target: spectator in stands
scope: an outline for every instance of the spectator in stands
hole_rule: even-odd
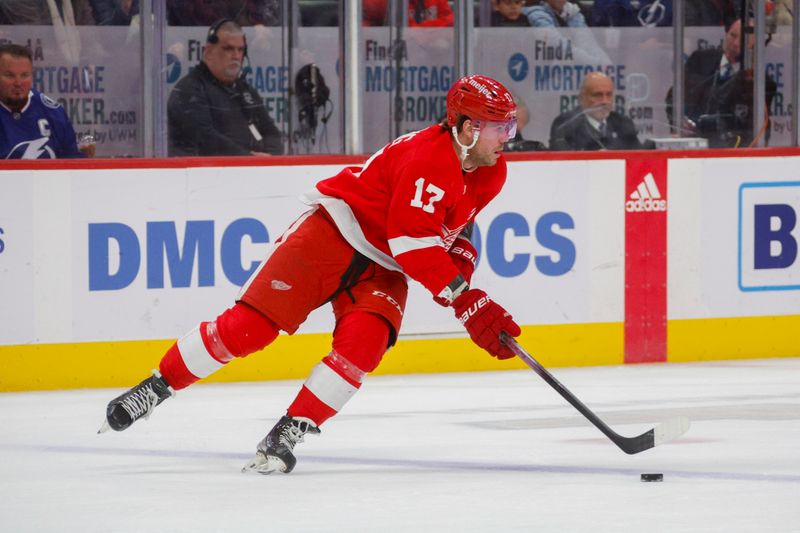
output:
[[[453,26],[454,20],[454,15],[447,0],[409,0],[409,16],[408,23],[410,27],[444,27]]]
[[[709,140],[709,147],[746,147],[753,141],[753,71],[742,71],[741,66],[741,21],[737,17],[726,22],[722,49],[712,48],[697,50],[690,55],[685,66],[684,113],[682,127]],[[777,87],[773,78],[768,76],[766,82],[767,110]],[[672,101],[672,88],[667,95],[667,115],[673,124]],[[765,127],[765,135],[768,140],[769,129]]]
[[[491,25],[498,27],[529,27],[530,23],[527,17],[523,16],[522,9],[525,0],[492,0],[493,11],[491,17]]]
[[[548,46],[570,48],[573,60],[580,64],[599,65],[606,65],[612,63],[601,44],[596,40],[593,32],[580,32],[568,31],[574,28],[586,27],[586,21],[578,6],[574,3],[564,0],[542,0],[539,4],[523,8],[523,15],[527,17],[531,26],[542,29],[536,33],[538,39],[543,39]]]
[[[0,24],[31,25],[51,25],[55,41],[55,47],[67,63],[76,64],[81,60],[81,37],[77,26],[94,25],[95,20],[88,0],[0,0]]]
[[[289,4],[293,6],[295,19],[299,18],[301,27],[335,27],[339,25],[339,4],[338,0],[329,0],[310,3],[302,2],[290,2]]]
[[[773,9],[772,15],[775,19],[777,25],[792,25],[792,18],[793,0],[774,0],[772,9]]]
[[[0,159],[47,159],[84,157],[83,153],[78,149],[76,135],[65,110],[59,103],[32,88],[33,82],[33,71],[32,58],[29,48],[16,44],[2,44],[0,48]]]
[[[513,100],[517,106],[517,127],[515,136],[504,144],[504,151],[509,152],[534,151],[546,150],[546,146],[542,143],[538,141],[525,139],[522,134],[522,132],[529,121],[530,115],[527,105],[523,100],[515,95]]]
[[[54,21],[71,26],[94,25],[95,20],[88,0],[54,0],[50,2],[46,0],[0,0],[0,24],[15,25],[52,25]]]
[[[578,5],[567,0],[542,0],[540,3],[523,9],[523,13],[528,19],[531,26],[540,28],[555,27],[587,27],[586,21]]]
[[[449,27],[454,25],[454,15],[450,3],[446,0],[409,0],[408,11],[408,27]],[[335,26],[339,24],[338,9],[338,1],[323,2],[301,5],[299,14],[302,26]],[[387,11],[387,0],[363,0],[363,26],[386,26],[388,22]]]
[[[613,27],[630,26],[641,27],[672,26],[672,0],[641,0],[636,8],[630,0],[595,0],[591,9],[590,26]]]
[[[252,26],[257,25],[276,26],[281,24],[281,0],[204,0],[200,3],[196,0],[166,0],[168,25],[179,26],[209,26],[218,20],[225,18],[231,19],[241,26]]]
[[[387,23],[387,0],[363,0],[362,4],[363,14],[363,26],[385,26]]]
[[[612,79],[600,72],[592,72],[585,76],[579,94],[579,107],[558,116],[551,125],[549,148],[553,150],[604,150],[641,149],[646,147],[638,140],[636,127],[631,119],[613,110],[614,89]]]
[[[594,0],[591,9],[591,16],[590,21],[592,26],[603,27],[613,27],[634,26],[639,24],[635,14],[630,0]]]
[[[139,0],[89,0],[93,11],[95,20],[98,25],[130,25],[132,18],[139,14]]]
[[[281,134],[267,113],[262,100],[257,91],[240,76],[246,51],[246,42],[242,27],[230,19],[221,19],[209,28],[201,62],[176,84],[168,100],[168,128],[169,156],[227,155],[257,155],[280,154],[284,151]]]
[[[734,0],[686,0],[684,5],[686,26],[723,26],[726,20],[731,20],[737,16]]]

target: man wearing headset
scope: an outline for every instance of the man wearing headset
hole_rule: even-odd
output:
[[[202,61],[175,85],[168,100],[169,156],[223,156],[246,155],[278,155],[283,153],[283,144],[280,132],[268,114],[259,93],[241,77],[244,58],[248,54],[244,31],[234,20],[222,19],[211,26],[208,32]]]

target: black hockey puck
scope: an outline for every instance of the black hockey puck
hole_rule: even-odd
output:
[[[642,473],[640,478],[642,482],[663,482],[663,473]]]

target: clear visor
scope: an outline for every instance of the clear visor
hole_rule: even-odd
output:
[[[479,126],[480,134],[493,140],[496,139],[500,139],[504,142],[515,137],[517,129],[517,121],[515,118],[510,120],[501,122],[491,121],[487,121],[479,122]]]

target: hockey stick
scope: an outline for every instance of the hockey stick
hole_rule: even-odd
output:
[[[501,340],[521,359],[596,427],[621,449],[628,454],[636,454],[677,438],[688,430],[690,423],[687,417],[676,417],[666,421],[640,435],[633,437],[621,436],[614,431],[575,396],[548,371],[520,346],[514,338],[502,331]]]

